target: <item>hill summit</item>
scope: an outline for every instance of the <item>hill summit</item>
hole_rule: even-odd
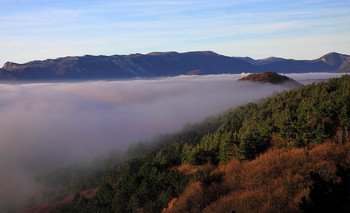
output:
[[[277,74],[277,73],[269,71],[266,72],[254,74],[251,74],[247,76],[240,79],[238,80],[243,81],[249,81],[266,83],[277,84],[291,84],[294,88],[294,86],[297,87],[304,86],[293,79],[292,79],[286,76]]]

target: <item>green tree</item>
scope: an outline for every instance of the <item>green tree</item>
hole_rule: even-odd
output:
[[[79,192],[77,192],[72,202],[72,209],[74,213],[83,213],[87,212],[86,209],[88,203],[88,199],[87,199],[82,195],[79,194]]]
[[[96,201],[96,205],[100,211],[105,212],[112,212],[112,206],[114,195],[115,193],[113,188],[108,182],[103,180],[101,184],[99,186],[98,190],[97,190],[95,199]]]

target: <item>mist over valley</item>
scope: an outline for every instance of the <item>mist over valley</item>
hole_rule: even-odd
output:
[[[5,206],[14,200],[23,198],[28,196],[40,188],[40,184],[35,180],[38,176],[48,173],[60,167],[64,167],[78,163],[90,163],[95,157],[108,154],[112,150],[125,151],[130,144],[140,141],[148,141],[158,134],[179,131],[185,123],[202,121],[207,116],[218,114],[229,108],[256,101],[279,91],[291,89],[289,85],[247,82],[236,81],[248,74],[223,74],[219,75],[183,76],[142,80],[116,81],[95,81],[68,83],[46,83],[0,84],[0,133],[2,137],[0,148],[1,162],[7,162],[0,165],[0,172],[4,175],[0,177],[1,205]],[[326,80],[331,77],[338,77],[343,74],[331,73],[325,73],[319,74],[311,73],[309,74],[288,74],[288,76],[304,83]]]
[[[350,212],[350,10],[350,0],[297,0],[293,1],[263,0],[240,1],[236,0],[188,0],[184,1],[110,0],[93,1],[43,0],[0,0],[0,213],[155,213],[300,212]]]

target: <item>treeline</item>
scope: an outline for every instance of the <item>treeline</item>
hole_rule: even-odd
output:
[[[348,168],[349,160],[349,152],[334,154],[332,152],[342,146],[349,151],[348,146],[349,139],[350,117],[350,76],[344,76],[338,79],[331,79],[327,82],[309,85],[295,90],[282,92],[271,97],[226,112],[220,116],[196,125],[188,125],[186,130],[158,142],[161,146],[146,152],[106,171],[101,179],[95,198],[88,200],[78,193],[75,197],[72,205],[56,210],[60,212],[160,212],[165,208],[169,207],[168,212],[194,212],[204,210],[209,212],[220,205],[223,213],[227,210],[256,211],[285,212],[295,212],[299,202],[303,196],[307,196],[307,189],[311,182],[309,174],[311,170],[318,171],[317,167],[312,167],[320,161],[317,157],[308,159],[307,151],[302,150],[317,149],[318,145],[328,141],[337,142],[326,154],[324,149],[319,155],[331,163],[326,167],[330,169],[326,176],[321,170],[321,175],[328,179],[335,178],[335,164],[341,163],[344,168]],[[233,206],[224,200],[230,200],[230,196],[237,200],[243,199],[244,206]],[[256,175],[248,176],[249,172],[252,168],[266,176],[260,180],[254,179]],[[274,171],[270,167],[275,163],[279,165],[279,161],[286,162]],[[186,167],[193,167],[191,172],[182,172],[181,168]],[[339,161],[342,157],[348,160],[343,163]],[[234,164],[234,169],[224,170]],[[287,193],[284,197],[277,190]],[[300,151],[292,151],[297,148],[305,148]],[[297,164],[291,166],[288,159]],[[277,181],[272,184],[269,179]],[[228,175],[228,171],[236,175]],[[271,161],[263,160],[270,157]],[[288,183],[284,186],[285,178]],[[303,165],[308,162],[309,167]],[[304,172],[297,172],[300,168]],[[260,190],[261,185],[266,187]],[[283,161],[279,158],[285,156]],[[299,153],[304,153],[304,157]],[[176,208],[180,206],[185,208]]]

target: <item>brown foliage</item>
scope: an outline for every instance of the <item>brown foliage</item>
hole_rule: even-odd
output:
[[[204,208],[203,207],[203,198],[204,194],[203,193],[203,189],[200,182],[199,181],[192,183],[187,186],[180,197],[174,202],[172,208],[169,208],[163,212],[171,213],[176,212],[200,212],[200,209]]]
[[[177,200],[179,198],[173,198],[168,204],[168,208],[163,209],[162,212],[163,213],[167,212],[171,209],[173,209],[174,205],[174,204]]]
[[[63,207],[63,208],[71,205],[74,198],[75,194],[72,194],[60,201],[57,201],[52,203],[48,203],[37,206],[23,210],[25,211],[22,212],[27,213],[50,213],[54,211],[56,209]],[[98,189],[99,188],[93,188],[95,189],[90,189],[80,192],[80,195],[83,195],[85,198],[90,199],[94,198]]]
[[[332,143],[325,143],[310,150],[304,149],[277,149],[271,150],[252,161],[242,163],[235,159],[225,165],[221,165],[211,171],[209,175],[221,173],[223,176],[220,181],[212,182],[209,186],[199,182],[193,183],[187,186],[183,193],[177,200],[172,203],[172,208],[163,212],[230,212],[234,211],[239,212],[299,212],[298,204],[303,196],[307,196],[309,192],[308,187],[312,184],[309,175],[311,171],[318,173],[327,180],[335,178],[336,164],[346,167],[350,167],[350,144],[341,145]]]
[[[341,144],[348,143],[350,142],[350,133],[347,128],[342,127],[338,127],[337,131],[336,129],[335,137],[336,141]]]
[[[199,166],[186,164],[182,164],[182,165],[171,168],[170,170],[176,170],[182,174],[184,175],[188,175],[193,174],[199,170],[203,171],[204,172],[209,172],[211,171],[216,167],[210,163],[206,163],[208,164],[201,165]]]
[[[279,149],[287,147],[287,143],[286,143],[281,139],[279,135],[275,133],[275,134],[272,135],[271,143],[272,147],[270,148],[275,149],[277,149],[275,148]]]

